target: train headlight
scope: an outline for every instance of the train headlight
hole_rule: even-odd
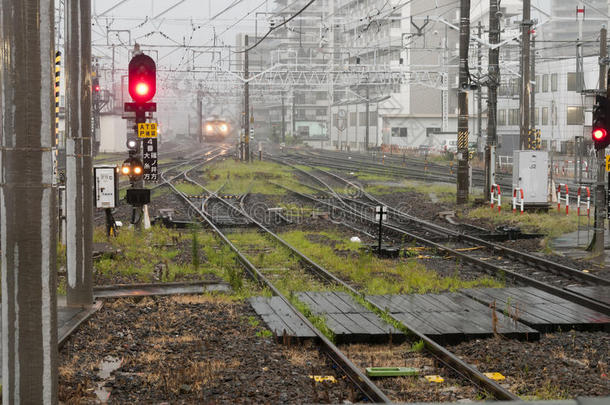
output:
[[[130,166],[124,165],[123,165],[121,169],[122,174],[125,175],[129,175],[130,171]]]
[[[212,132],[213,130],[213,129],[212,125],[208,124],[207,126],[206,124],[206,131],[208,132]]]
[[[223,132],[227,132],[228,128],[229,127],[225,124],[222,124],[220,127],[221,131]]]

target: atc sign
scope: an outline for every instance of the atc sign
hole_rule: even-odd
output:
[[[138,126],[138,137],[141,138],[157,138],[157,123],[139,123]]]

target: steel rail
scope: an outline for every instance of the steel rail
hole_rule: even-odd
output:
[[[169,187],[197,212],[207,224],[219,237],[237,256],[251,278],[261,285],[269,288],[275,296],[277,296],[290,308],[297,314],[303,323],[309,327],[316,335],[323,351],[331,360],[350,380],[370,401],[377,403],[391,403],[392,401],[357,367],[325,336],[302,314],[298,311],[286,297],[274,286],[272,282],[263,275],[241,252],[222,232],[211,220],[208,216],[189,200],[187,196],[181,192],[171,183],[176,177],[165,181]],[[234,206],[221,199],[219,199],[235,210]],[[182,173],[188,180],[188,170]],[[209,192],[206,188],[196,182],[204,191]]]
[[[528,265],[533,265],[538,268],[543,270],[547,270],[560,275],[568,275],[572,278],[594,285],[601,285],[610,286],[610,280],[593,275],[548,259],[539,257],[526,252],[520,251],[491,242],[482,239],[463,232],[456,231],[402,212],[388,205],[366,191],[358,185],[333,173],[318,169],[316,169],[347,184],[358,189],[366,198],[375,203],[387,206],[391,213],[421,226],[425,226],[440,236],[450,234],[463,241],[472,245],[483,246],[491,250],[495,253],[500,253],[512,259]]]
[[[606,315],[610,315],[610,306],[564,289],[561,289],[510,270],[469,255],[465,252],[461,252],[424,237],[386,223],[382,227],[403,236],[407,237],[455,257],[457,257],[489,274],[494,275],[502,274],[506,277],[518,283],[535,287],[548,293],[602,313]],[[355,218],[372,226],[379,226],[378,222],[356,212],[344,209],[340,207],[296,191],[283,186],[287,190],[302,197],[327,206],[332,209],[339,210]]]
[[[423,341],[426,347],[435,357],[454,370],[463,375],[480,387],[494,394],[497,399],[514,400],[519,400],[519,397],[504,388],[495,382],[484,376],[481,372],[450,352],[446,349],[414,328],[407,325],[402,321],[398,319],[391,314],[387,314],[396,322],[404,326],[419,339]],[[329,282],[337,283],[349,291],[354,295],[361,297],[380,313],[386,313],[385,309],[375,304],[369,300],[362,294],[311,259],[282,238],[270,230],[250,215],[245,210],[239,209],[226,201],[222,200],[221,201],[237,211],[264,231],[297,256],[313,270],[315,274]],[[190,178],[189,180],[206,190],[204,186]]]

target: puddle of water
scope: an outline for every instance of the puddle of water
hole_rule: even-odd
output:
[[[105,387],[106,382],[110,379],[110,376],[112,372],[120,368],[122,364],[122,359],[116,358],[115,357],[107,356],[100,362],[98,376],[103,380],[99,382],[95,391],[94,391],[96,395],[101,403],[107,403],[109,399],[112,389],[112,387]]]

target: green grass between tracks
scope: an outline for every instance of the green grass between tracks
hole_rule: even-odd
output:
[[[299,300],[296,293],[303,291],[326,291],[334,288],[315,279],[311,274],[304,270],[298,259],[286,248],[271,240],[262,233],[254,231],[227,234],[230,241],[235,244],[238,248],[280,291],[304,315],[310,320],[314,326],[330,339],[334,341],[334,335],[326,324],[326,317],[314,315],[306,304]]]
[[[256,193],[279,196],[286,194],[286,190],[269,183],[269,180],[306,193],[311,191],[307,188],[299,185],[294,176],[293,169],[289,167],[266,161],[254,161],[248,164],[228,159],[223,161],[206,167],[203,172],[203,177],[206,181],[205,187],[215,192],[219,188],[226,182],[226,184],[222,190],[222,194],[232,194],[241,195],[251,190]]]
[[[460,279],[457,268],[455,275],[448,277],[441,276],[433,270],[426,268],[424,263],[416,258],[402,258],[401,260],[381,259],[372,254],[360,251],[361,244],[349,242],[348,237],[337,233],[327,232],[313,232],[293,231],[280,235],[296,248],[332,272],[344,278],[348,278],[360,286],[361,290],[367,294],[433,293],[445,291],[454,291],[462,288],[485,287],[503,287],[503,283],[484,275],[476,280],[468,281]]]
[[[172,230],[156,226],[138,233],[132,229],[121,229],[116,237],[107,239],[102,228],[96,228],[94,235],[94,242],[107,242],[120,252],[113,257],[104,256],[94,263],[95,271],[110,284],[115,276],[127,277],[134,282],[169,282],[188,279],[205,279],[205,275],[212,274],[230,283],[237,296],[247,296],[256,291],[248,282],[243,280],[243,272],[234,253],[211,233],[200,229],[195,229],[184,231]]]
[[[519,226],[523,231],[535,233],[540,233],[545,235],[544,245],[547,250],[549,241],[566,233],[573,232],[578,229],[578,217],[575,209],[569,215],[565,215],[565,211],[558,212],[553,209],[545,213],[532,213],[526,212],[522,214],[512,212],[512,202],[508,199],[503,199],[503,209],[500,213],[496,209],[492,209],[487,205],[471,210],[466,214],[469,218],[489,221],[493,225],[506,225]],[[587,225],[587,217],[581,217],[581,226]]]

